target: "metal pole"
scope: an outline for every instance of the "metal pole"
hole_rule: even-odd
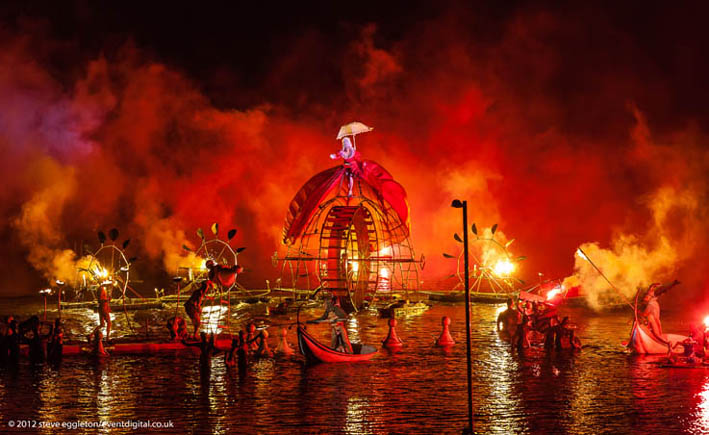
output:
[[[463,207],[463,226],[464,248],[465,289],[466,331],[467,368],[468,403],[468,420],[469,422],[468,433],[473,433],[473,419],[472,396],[472,378],[471,355],[471,336],[470,313],[470,297],[469,274],[468,242],[467,201],[462,201]]]
[[[47,307],[47,297],[45,292],[44,294],[44,321],[46,321]]]

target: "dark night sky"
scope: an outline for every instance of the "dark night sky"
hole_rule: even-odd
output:
[[[386,49],[427,22],[452,14],[479,41],[491,43],[501,38],[505,27],[513,17],[538,11],[549,11],[571,23],[578,23],[578,33],[567,39],[562,37],[548,41],[564,53],[566,71],[560,71],[555,87],[560,94],[568,94],[594,78],[589,76],[625,69],[635,71],[640,62],[643,69],[639,80],[662,81],[668,89],[658,89],[662,102],[650,101],[647,106],[655,107],[657,122],[677,116],[690,116],[705,124],[707,115],[706,102],[708,90],[702,84],[709,70],[707,33],[704,29],[708,8],[704,2],[682,2],[682,7],[670,7],[664,2],[611,2],[560,4],[556,2],[359,2],[288,2],[270,3],[236,2],[117,2],[108,7],[87,1],[61,2],[11,2],[0,9],[0,22],[19,32],[40,28],[54,39],[68,45],[47,58],[58,74],[72,76],[86,59],[101,53],[113,53],[129,41],[149,52],[152,58],[185,71],[199,83],[218,106],[249,107],[264,101],[281,101],[297,107],[304,93],[310,101],[328,97],[343,85],[337,61],[344,47],[351,42],[360,27],[370,23],[377,24],[376,44]],[[307,35],[312,35],[312,55],[282,84],[282,88],[299,88],[298,94],[268,89],[263,81],[274,67]],[[318,74],[318,80],[302,80],[309,73]],[[244,89],[254,89],[252,94],[244,94]]]

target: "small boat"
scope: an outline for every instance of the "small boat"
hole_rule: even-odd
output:
[[[353,352],[351,353],[341,352],[324,345],[319,342],[306,331],[303,325],[298,324],[297,332],[300,351],[306,358],[310,362],[324,362],[328,363],[343,362],[355,362],[368,360],[378,353],[377,349],[371,346],[359,344],[351,344]]]
[[[668,345],[657,338],[646,326],[639,324],[635,321],[631,331],[631,337],[628,345],[635,353],[642,354],[668,354]],[[673,345],[686,339],[686,336],[675,334],[663,334],[662,338],[667,341],[673,344]],[[673,353],[682,353],[683,349],[680,345],[673,350]]]

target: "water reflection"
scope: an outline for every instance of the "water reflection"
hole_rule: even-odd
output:
[[[422,316],[400,320],[396,330],[405,343],[402,351],[394,354],[384,351],[367,363],[305,366],[300,356],[250,361],[247,373],[225,368],[222,356],[213,358],[208,371],[200,370],[198,353],[191,351],[149,356],[112,356],[102,361],[81,357],[67,357],[60,367],[31,366],[24,360],[17,369],[0,368],[0,417],[48,420],[173,420],[177,432],[240,433],[458,433],[467,423],[464,310],[462,306],[435,306]],[[631,356],[619,345],[628,334],[630,318],[622,313],[594,318],[581,311],[567,312],[578,324],[578,333],[586,346],[577,354],[537,351],[519,355],[494,332],[496,306],[475,305],[472,310],[474,405],[476,430],[488,433],[549,433],[630,432],[669,433],[679,431],[709,434],[709,381],[706,370],[668,370],[659,367],[657,359]],[[364,313],[347,325],[351,339],[378,346],[387,334],[386,320]],[[451,317],[451,332],[457,343],[447,354],[434,346],[443,315]],[[93,313],[64,314],[71,334],[77,338],[85,332],[84,321],[93,322]],[[311,325],[318,338],[329,342],[329,325]],[[250,317],[242,312],[232,314],[232,324],[239,329]],[[116,316],[118,334],[130,334],[122,314]],[[318,317],[322,310],[301,312],[303,318]],[[293,316],[272,320],[276,323],[289,324]],[[274,332],[270,341],[273,348],[280,335]],[[159,320],[163,314],[152,315]]]

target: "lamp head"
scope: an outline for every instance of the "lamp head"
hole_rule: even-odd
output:
[[[464,204],[460,200],[456,199],[452,201],[451,207],[456,208],[463,208]]]

